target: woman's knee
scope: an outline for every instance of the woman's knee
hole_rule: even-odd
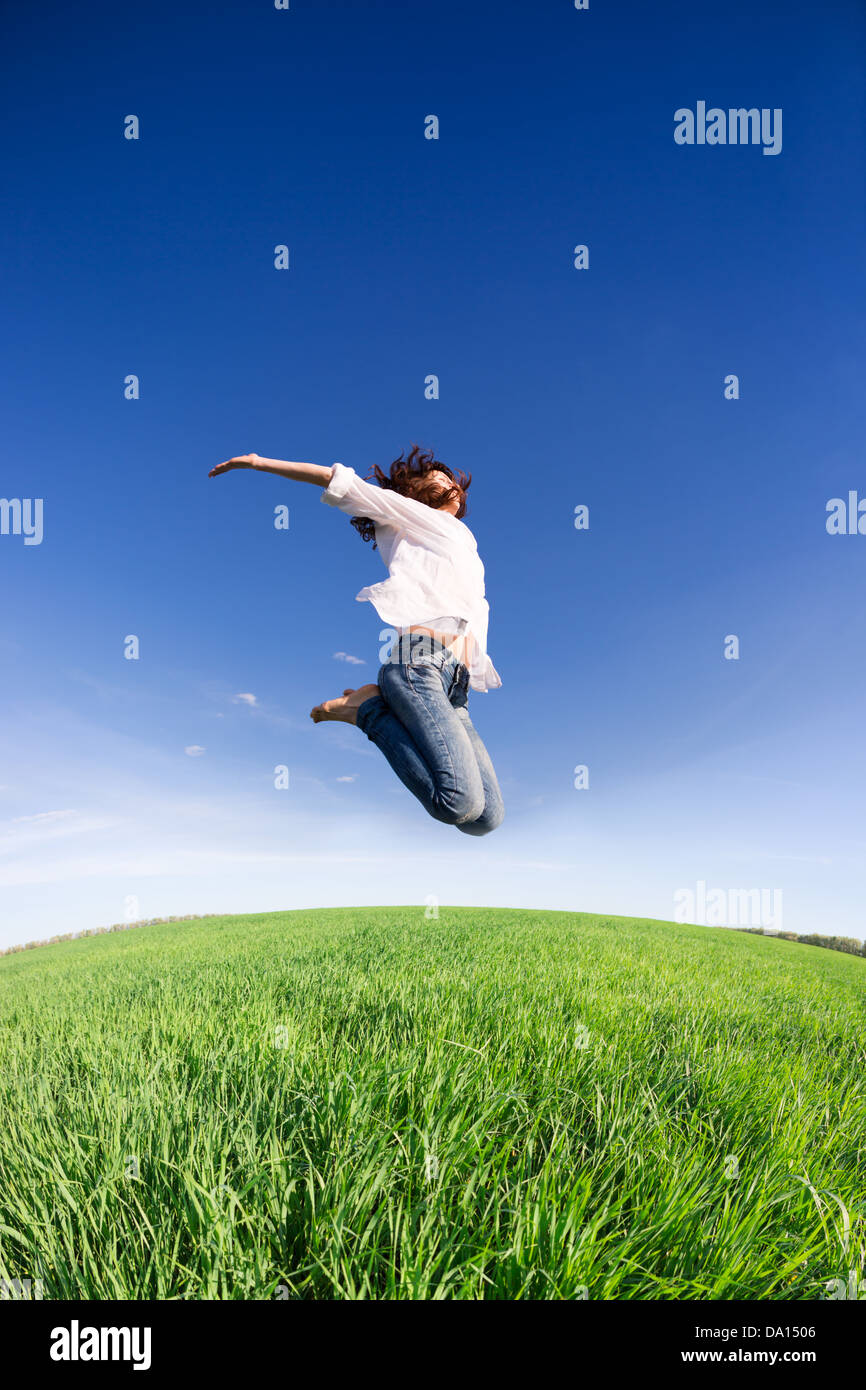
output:
[[[446,824],[463,828],[464,824],[474,822],[484,813],[484,795],[470,788],[444,791],[438,793],[432,815]]]
[[[481,814],[474,820],[456,824],[457,828],[464,833],[476,836],[482,836],[490,833],[501,825],[504,819],[504,806],[499,803],[494,806],[485,808]]]

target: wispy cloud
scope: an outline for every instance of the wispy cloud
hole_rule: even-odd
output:
[[[109,812],[86,812],[70,811],[65,813],[45,813],[33,816],[18,817],[0,823],[0,859],[13,859],[33,853],[39,860],[44,860],[47,849],[73,837],[80,838],[92,833],[103,835],[117,826],[118,818]]]
[[[356,775],[345,775],[343,776],[338,776],[335,780],[339,783],[351,783],[357,780]]]
[[[203,755],[206,751],[205,747],[198,745],[188,745],[184,750],[186,755],[190,757],[198,757]]]
[[[357,665],[366,664],[365,660],[344,652],[336,652],[334,655],[334,659],[340,660],[353,665]]]
[[[233,698],[233,703],[237,704],[241,703],[251,707],[257,705],[257,697],[251,693],[238,693]]]

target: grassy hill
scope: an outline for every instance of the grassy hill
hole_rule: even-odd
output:
[[[0,1277],[43,1279],[45,1298],[438,1298],[811,1299],[861,1265],[866,1238],[865,959],[721,929],[554,912],[446,907],[431,921],[418,906],[215,917],[56,945],[0,959]]]

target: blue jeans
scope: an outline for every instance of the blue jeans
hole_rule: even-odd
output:
[[[494,768],[485,747],[471,721],[466,707],[470,673],[447,648],[431,638],[410,648],[409,638],[404,636],[401,654],[406,660],[391,660],[380,668],[377,681],[381,694],[364,702],[357,711],[357,726],[378,746],[400,779],[433,817],[470,835],[483,836],[501,824],[505,811]]]

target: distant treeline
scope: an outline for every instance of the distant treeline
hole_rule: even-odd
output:
[[[859,956],[866,956],[866,942],[845,936],[833,935],[825,935],[814,933],[800,935],[789,932],[769,930],[759,927],[739,927],[734,930],[764,935],[825,948]]]
[[[189,914],[184,916],[173,916],[155,919],[143,919],[138,921],[118,923],[93,929],[87,929],[80,932],[56,935],[46,939],[28,942],[23,945],[16,945],[0,950],[0,956],[20,952],[58,943],[115,932],[119,932],[152,925],[201,919],[203,914]]]

